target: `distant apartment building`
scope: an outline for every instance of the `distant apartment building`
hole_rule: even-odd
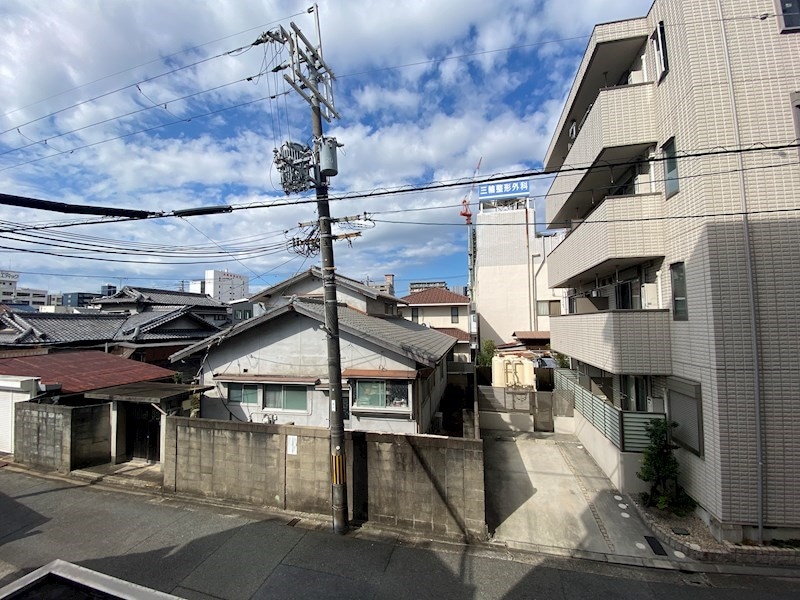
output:
[[[478,331],[481,342],[492,339],[496,344],[513,343],[515,331],[550,331],[549,316],[561,314],[561,290],[551,290],[548,285],[547,257],[562,239],[562,235],[540,236],[536,234],[534,211],[529,198],[525,197],[480,200],[476,224],[474,296],[478,321]]]
[[[800,368],[800,323],[797,298],[800,293],[800,149],[800,3],[769,0],[692,1],[656,0],[646,17],[598,25],[594,29],[545,157],[545,170],[558,173],[547,195],[547,221],[551,228],[569,226],[569,236],[548,256],[550,287],[568,289],[568,313],[550,318],[552,349],[571,358],[577,382],[595,398],[628,412],[663,412],[678,425],[674,432],[682,472],[680,482],[701,507],[701,513],[718,537],[736,540],[798,535],[800,526],[800,438]],[[623,455],[615,462],[595,457],[613,469],[625,463]],[[576,419],[588,418],[576,402]]]
[[[62,305],[68,307],[84,308],[90,305],[96,299],[104,296],[105,294],[89,292],[68,292],[62,294]]]
[[[368,280],[367,284],[374,289],[387,294],[394,296],[395,292],[395,276],[392,274],[385,274],[383,283],[370,283]]]
[[[206,270],[204,276],[204,280],[190,281],[189,292],[193,293],[206,294],[219,301],[227,303],[231,301],[249,297],[249,278],[246,276],[225,271],[215,270]]]
[[[11,271],[0,271],[0,303],[9,304],[22,304],[35,307],[48,305],[48,294],[47,290],[18,287],[19,273]]]
[[[439,288],[448,289],[447,283],[443,281],[419,281],[415,282],[409,282],[409,293],[412,294],[416,293],[432,288]]]

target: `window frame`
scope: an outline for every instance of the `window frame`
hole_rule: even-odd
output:
[[[680,261],[670,264],[671,297],[673,321],[689,321],[688,310],[688,295],[687,290],[685,262]],[[676,286],[676,281],[681,284]],[[679,278],[676,274],[680,274]],[[682,292],[682,294],[675,293]]]
[[[700,383],[670,375],[667,379],[667,414],[669,421],[679,423],[673,430],[671,436],[672,440],[681,447],[701,458],[704,458],[704,432],[703,421],[702,388]],[[695,402],[695,423],[690,424],[677,422],[675,406],[677,401],[683,401],[683,399]],[[685,429],[691,425],[695,426],[697,430],[690,433],[696,434],[697,440],[696,447],[682,435]],[[687,402],[683,405],[687,408]]]
[[[262,386],[263,397],[262,406],[263,411],[272,411],[298,413],[305,414],[309,414],[309,386],[300,384],[264,383]],[[305,395],[305,408],[286,408],[286,392],[288,387],[290,391],[303,391]],[[268,398],[269,388],[281,388],[281,406],[267,406]]]
[[[451,306],[450,313],[451,311],[450,320],[451,318],[451,323],[455,323],[455,324],[459,323],[460,314],[459,313],[459,307],[457,306]]]
[[[402,379],[353,378],[349,380],[350,388],[350,400],[351,412],[388,412],[405,414],[409,414],[411,410],[412,395],[409,384],[410,380]],[[384,388],[379,394],[385,398],[383,405],[359,405],[359,400],[362,396],[361,385],[376,385]],[[405,405],[387,405],[389,394],[388,386],[392,385],[405,388]]]
[[[256,383],[242,382],[226,382],[227,391],[227,402],[234,404],[251,406],[253,405],[258,406],[260,405],[259,398],[259,390],[260,384]],[[244,393],[246,388],[254,388],[255,394],[254,400],[244,400]],[[232,395],[233,387],[240,388],[241,399],[235,399]]]
[[[664,179],[665,199],[671,198],[680,191],[680,178],[679,174],[675,138],[672,137],[664,143],[661,148],[664,158]]]
[[[660,21],[650,37],[651,48],[653,48],[656,68],[656,81],[659,82],[664,78],[669,71],[669,62],[666,42],[665,27],[664,21]]]
[[[794,19],[796,19],[797,23],[788,25],[786,21],[785,3],[787,0],[775,0],[776,14],[779,28],[782,33],[800,32],[800,0],[788,0],[790,1],[796,4],[797,13],[790,13]]]

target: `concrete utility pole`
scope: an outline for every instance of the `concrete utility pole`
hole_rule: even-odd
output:
[[[325,328],[327,339],[328,370],[330,405],[330,437],[333,528],[336,533],[345,534],[348,527],[345,448],[342,397],[339,323],[332,234],[327,177],[337,175],[336,149],[338,144],[334,138],[324,138],[321,118],[339,117],[334,108],[331,82],[335,77],[322,58],[318,8],[316,4],[308,12],[314,12],[319,46],[314,47],[294,23],[290,24],[291,33],[281,27],[277,30],[264,33],[258,40],[262,43],[269,41],[285,44],[289,48],[291,76],[284,73],[284,80],[310,104],[314,142],[313,152],[299,144],[289,142],[276,152],[276,164],[281,171],[286,193],[308,190],[310,182],[315,189],[318,209],[324,297]]]

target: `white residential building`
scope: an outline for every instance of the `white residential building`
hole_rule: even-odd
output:
[[[512,198],[480,202],[480,209],[476,219],[475,279],[474,290],[480,342],[491,340],[498,344],[514,342],[513,333],[517,331],[550,331],[549,316],[561,314],[562,290],[550,290],[548,283],[547,255],[561,242],[562,235],[536,236],[534,211],[528,198]]]
[[[569,289],[569,314],[550,319],[552,349],[571,357],[581,385],[607,404],[631,412],[664,410],[678,425],[673,438],[680,446],[681,481],[718,537],[734,540],[794,535],[800,528],[800,440],[797,431],[800,420],[800,324],[797,299],[800,294],[800,170],[797,145],[800,132],[800,13],[797,2],[766,0],[656,0],[646,17],[595,26],[544,160],[547,171],[567,168],[554,179],[546,200],[549,227],[571,226],[570,234],[549,256],[549,285]],[[582,440],[592,440],[594,458],[624,486],[634,482],[639,463],[598,434],[575,401]]]
[[[249,297],[249,278],[246,276],[225,271],[215,270],[206,270],[204,276],[203,280],[190,281],[189,291],[193,293],[206,294],[217,300],[227,303],[236,300]]]

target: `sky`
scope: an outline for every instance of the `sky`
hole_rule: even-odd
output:
[[[203,277],[205,269],[225,269],[248,276],[253,293],[321,262],[302,241],[316,236],[309,224],[317,219],[314,190],[285,194],[273,154],[286,141],[313,145],[311,110],[307,101],[284,81],[288,56],[285,45],[275,42],[253,45],[262,33],[295,24],[314,46],[319,42],[313,4],[286,0],[59,0],[2,0],[0,12],[0,193],[82,206],[136,209],[166,216],[126,221],[0,205],[0,269],[20,272],[19,286],[59,292],[98,292],[104,283],[171,289]],[[646,15],[652,0],[486,0],[480,3],[451,0],[320,0],[317,11],[324,60],[333,75],[333,96],[338,117],[323,122],[323,134],[337,139],[339,174],[329,179],[332,217],[361,217],[334,227],[337,235],[361,233],[334,243],[337,272],[363,281],[382,282],[385,274],[395,274],[396,295],[406,295],[410,281],[445,281],[451,286],[467,285],[467,227],[460,213],[465,197],[478,212],[478,193],[469,191],[480,160],[479,176],[509,175],[539,168],[594,24]],[[542,198],[551,180],[534,177],[531,188],[539,222],[543,220]],[[231,213],[174,217],[173,212],[209,206],[231,206]],[[439,183],[452,184],[441,189],[425,189]]]

